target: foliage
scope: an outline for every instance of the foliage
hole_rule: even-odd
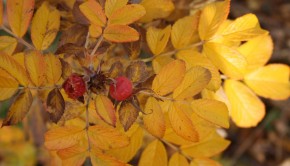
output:
[[[2,125],[1,133],[11,133],[15,128],[8,126],[17,124],[24,119],[24,125],[32,128],[36,128],[28,121],[37,118],[47,130],[44,136],[44,145],[52,156],[51,165],[82,165],[85,161],[95,165],[126,165],[142,150],[138,165],[220,165],[212,157],[220,153],[229,146],[230,142],[217,133],[217,128],[229,128],[231,118],[238,127],[254,127],[265,117],[265,106],[257,95],[272,99],[286,99],[290,96],[289,75],[289,66],[282,64],[273,64],[265,65],[271,56],[273,49],[272,39],[268,32],[260,27],[257,17],[250,13],[233,20],[228,19],[230,0],[212,1],[196,8],[191,4],[190,13],[182,13],[171,0],[142,0],[139,4],[126,0],[85,0],[81,1],[69,0],[56,1],[52,0],[13,0],[4,5],[7,12],[3,14],[3,4],[0,0],[0,26],[8,34],[0,37],[0,101],[11,100],[11,105]],[[174,154],[167,155],[166,146],[174,150]],[[30,144],[23,144],[30,149],[29,153],[36,153]],[[5,14],[10,28],[1,20]],[[24,36],[30,36],[31,43],[27,42]],[[18,141],[23,141],[22,134],[10,137],[21,137]],[[53,49],[53,44],[57,43],[57,49]],[[0,137],[0,145],[4,138]]]

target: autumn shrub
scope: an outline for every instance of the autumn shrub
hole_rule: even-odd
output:
[[[247,14],[233,20],[228,20],[230,0],[187,1],[151,0],[130,1],[126,0],[8,0],[4,3],[0,0],[0,23],[4,35],[0,36],[0,100],[9,104],[9,109],[0,129],[0,151],[7,151],[20,143],[28,146],[30,151],[26,150],[30,165],[45,161],[38,159],[50,153],[49,165],[81,165],[85,162],[96,166],[136,164],[140,166],[187,165],[219,165],[218,161],[211,159],[228,147],[231,142],[217,133],[217,129],[230,127],[230,117],[233,123],[239,127],[254,127],[265,117],[265,107],[259,96],[276,100],[287,99],[290,93],[289,82],[289,66],[282,64],[266,64],[270,58],[273,50],[273,43],[268,31],[261,28],[255,14]],[[22,122],[20,127],[11,126]]]

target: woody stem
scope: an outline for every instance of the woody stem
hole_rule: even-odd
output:
[[[6,32],[11,35],[18,40],[18,42],[22,43],[24,45],[28,48],[31,49],[35,49],[35,47],[21,38],[17,36],[11,31],[3,25],[2,24],[1,29],[2,29]]]
[[[91,97],[91,93],[89,90],[88,94],[88,98],[86,104],[86,128],[85,126],[86,133],[88,144],[88,151],[92,150],[91,149],[91,146],[89,136],[89,105]]]

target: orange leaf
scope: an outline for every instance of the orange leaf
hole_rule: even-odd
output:
[[[94,125],[96,126],[90,126],[89,129],[89,137],[91,138],[90,140],[93,145],[101,149],[106,150],[113,148],[119,148],[127,146],[129,144],[129,140],[128,137],[116,129],[112,127],[108,126],[98,125]]]
[[[169,117],[170,123],[172,127],[172,128],[176,133],[178,135],[185,139],[193,142],[197,142],[199,139],[199,137],[196,129],[193,125],[189,116],[189,115],[186,114],[186,107],[182,105],[184,104],[174,102],[169,109],[168,115]]]
[[[222,102],[216,100],[206,99],[201,99],[197,100],[193,100],[191,103],[191,106],[195,113],[202,118],[212,123],[225,128],[229,128],[229,113],[226,105]]]
[[[185,73],[185,65],[184,61],[180,60],[174,60],[163,67],[154,79],[152,84],[152,88],[157,94],[161,95],[165,95],[171,92],[180,84],[184,77]]]
[[[2,51],[9,55],[12,55],[16,48],[17,44],[18,41],[14,38],[9,36],[0,36],[0,51]]]
[[[46,72],[47,80],[48,84],[56,84],[61,77],[62,73],[62,68],[60,60],[54,55],[52,54],[47,54],[49,55],[45,55],[46,68]]]
[[[95,0],[88,0],[79,6],[79,7],[81,11],[87,18],[91,23],[92,24],[98,25],[104,27],[106,23],[106,17],[100,4]]]
[[[2,127],[5,126],[14,125],[18,123],[19,122],[21,122],[28,112],[32,103],[33,100],[32,95],[29,89],[25,89],[25,90],[21,92],[13,103],[8,112],[6,117],[3,122]]]
[[[113,104],[109,98],[103,95],[97,95],[96,99],[95,100],[95,105],[97,114],[101,117],[100,118],[110,125],[115,126],[116,124],[116,114],[115,109]]]
[[[159,29],[154,27],[150,27],[147,29],[146,36],[147,43],[150,49],[154,55],[158,55],[162,53],[164,50],[168,42],[170,35],[171,30],[171,26],[169,24],[167,27],[163,29]]]
[[[193,158],[206,157],[210,157],[215,156],[215,155],[220,153],[228,147],[230,143],[231,142],[223,138],[216,133],[214,132],[211,136],[207,137],[207,139],[200,142],[195,143],[181,146],[181,151]]]
[[[115,158],[111,156],[104,154],[93,149],[90,153],[91,162],[93,166],[127,166],[127,164],[122,162]]]
[[[44,84],[46,80],[46,75],[45,70],[46,72],[46,67],[44,56],[39,52],[36,51],[32,51],[24,55],[25,59],[25,65],[26,69],[28,72],[31,80],[36,86],[40,86]]]
[[[58,156],[62,159],[62,164],[66,166],[77,165],[82,165],[87,157],[87,147],[79,145],[77,145],[57,151]]]
[[[38,50],[44,50],[48,48],[51,45],[55,38],[58,32],[60,25],[60,15],[59,11],[51,6],[45,1],[38,9],[33,18],[31,26],[31,38],[34,45]]]
[[[34,8],[34,0],[8,0],[7,3],[7,9],[8,21],[13,33],[16,35],[21,38],[26,32],[30,23],[33,14]]]
[[[130,4],[132,5],[128,5],[124,6],[113,12],[109,19],[109,20],[108,24],[110,25],[112,24],[127,25],[132,23],[136,21],[141,18],[141,17],[145,15],[146,12],[144,7],[138,4]]]
[[[17,81],[8,73],[4,70],[0,68],[0,93],[1,91],[0,96],[0,101],[5,100],[9,98],[14,94],[15,94],[18,89],[18,85],[19,86]]]
[[[167,166],[189,166],[189,164],[186,158],[182,155],[177,152],[175,152],[171,157],[169,161],[169,165]]]
[[[18,80],[19,83],[25,86],[27,86],[29,82],[29,80],[26,72],[24,68],[16,61],[15,61],[13,57],[6,54],[2,52],[0,56],[0,68],[4,69],[6,71],[17,80]]]
[[[165,125],[165,118],[161,108],[158,102],[155,98],[151,97],[147,99],[147,100],[144,112],[146,113],[148,113],[143,116],[144,125],[145,127],[149,132],[149,133],[156,137],[161,138],[164,136],[166,126]]]
[[[104,38],[110,41],[115,42],[128,42],[137,41],[139,38],[139,33],[134,29],[126,25],[109,25],[105,28],[104,33]]]
[[[166,150],[163,144],[158,140],[155,140],[150,143],[149,143],[142,153],[141,158],[140,158],[138,166],[167,166],[167,155]]]
[[[105,5],[105,13],[108,18],[110,18],[110,17],[112,14],[113,13],[117,10],[123,7],[127,4],[128,0],[106,0]]]
[[[102,30],[101,26],[95,24],[91,24],[89,27],[89,33],[91,37],[97,38],[102,34]]]
[[[66,126],[64,127],[59,127],[53,128],[46,132],[45,135],[45,147],[50,150],[56,150],[63,149],[71,147],[75,145],[85,136],[85,132],[84,127],[78,126]]]

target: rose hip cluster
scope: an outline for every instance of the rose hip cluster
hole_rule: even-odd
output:
[[[133,89],[133,85],[131,81],[126,77],[122,76],[118,77],[117,77],[114,82],[110,84],[109,92],[111,97],[114,99],[118,101],[123,101],[127,99],[132,95]],[[69,98],[74,99],[79,99],[83,96],[86,91],[86,84],[82,76],[75,73],[73,73],[73,74],[69,76],[63,84],[62,86]]]

